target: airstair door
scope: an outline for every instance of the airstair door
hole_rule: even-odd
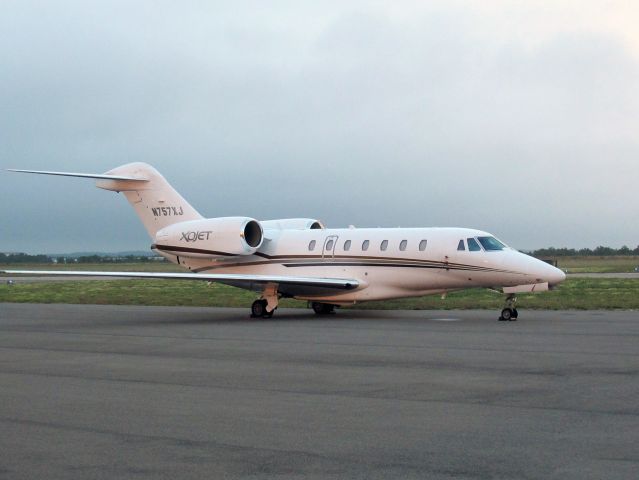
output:
[[[334,235],[330,235],[325,239],[323,247],[322,258],[324,259],[333,260],[336,246],[338,240],[338,236]]]

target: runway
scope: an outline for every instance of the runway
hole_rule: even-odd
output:
[[[637,479],[639,460],[639,312],[520,312],[519,322],[496,322],[497,312],[339,311],[335,316],[317,317],[305,310],[280,310],[271,320],[251,320],[243,309],[69,305],[0,304],[0,478],[90,478],[341,479],[453,479]]]

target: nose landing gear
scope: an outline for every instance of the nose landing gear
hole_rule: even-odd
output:
[[[518,317],[518,312],[515,307],[517,299],[515,294],[510,294],[506,297],[505,306],[501,312],[501,316],[499,317],[499,321],[516,321]]]

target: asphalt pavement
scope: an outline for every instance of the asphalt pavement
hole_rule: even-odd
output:
[[[518,322],[496,322],[497,312],[342,311],[321,318],[306,310],[281,310],[270,320],[248,319],[248,309],[67,305],[0,304],[0,479],[181,478],[250,479],[390,479],[639,479],[639,312],[553,312],[521,311]]]

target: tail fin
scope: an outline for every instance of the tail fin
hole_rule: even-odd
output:
[[[120,166],[103,174],[93,174],[23,170],[11,170],[19,172],[91,178],[97,179],[96,186],[103,189],[123,193],[136,212],[150,236],[153,240],[157,231],[172,224],[184,221],[195,220],[203,218],[165,179],[156,169],[145,163],[137,162]]]

